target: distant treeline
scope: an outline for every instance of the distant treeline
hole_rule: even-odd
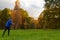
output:
[[[36,20],[35,22],[34,18],[30,17],[29,16],[27,11],[21,8],[20,7],[20,11],[24,17],[23,21],[25,20],[24,24],[23,22],[24,25],[25,26],[21,25],[23,27],[18,28],[21,29],[29,29],[36,28],[36,22],[35,24]],[[5,28],[5,24],[10,17],[11,19],[11,15],[13,12],[14,11],[7,8],[4,8],[6,9],[0,10],[0,29],[4,29]],[[14,29],[12,26],[11,29]],[[21,19],[20,18],[20,20],[21,20]]]

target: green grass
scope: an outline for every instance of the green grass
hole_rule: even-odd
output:
[[[46,29],[48,30],[44,29],[46,30],[42,29],[30,29],[26,30],[11,30],[10,32],[10,36],[7,35],[7,31],[3,38],[2,36],[1,36],[3,32],[3,30],[0,30],[0,40],[60,40],[60,30],[53,30],[49,29],[51,30]]]

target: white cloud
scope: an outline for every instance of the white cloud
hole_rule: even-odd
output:
[[[33,19],[37,19],[42,11],[45,9],[43,8],[38,8],[33,6],[29,6],[31,7],[25,9],[28,11],[30,17],[31,16],[35,18]]]
[[[44,8],[43,8],[45,3],[44,0],[23,0],[25,1],[21,0],[21,2],[22,8],[26,9],[28,11],[29,15],[35,18],[36,19],[37,19]]]
[[[23,5],[27,7],[30,6],[32,4],[40,7],[43,6],[44,2],[45,4],[44,0],[20,0],[21,2],[21,6],[24,2],[25,5]]]

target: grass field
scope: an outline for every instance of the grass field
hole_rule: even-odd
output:
[[[2,35],[1,37],[3,30],[0,30],[0,40],[60,40],[60,30],[53,30],[49,29],[51,30],[46,29],[48,30],[44,29],[30,29],[26,30],[11,30],[10,32],[10,36],[7,35],[7,31],[3,38]]]

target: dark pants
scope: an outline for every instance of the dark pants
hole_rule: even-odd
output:
[[[10,28],[8,27],[6,27],[2,35],[3,36],[4,36],[6,31],[8,30],[8,35],[9,37]]]

